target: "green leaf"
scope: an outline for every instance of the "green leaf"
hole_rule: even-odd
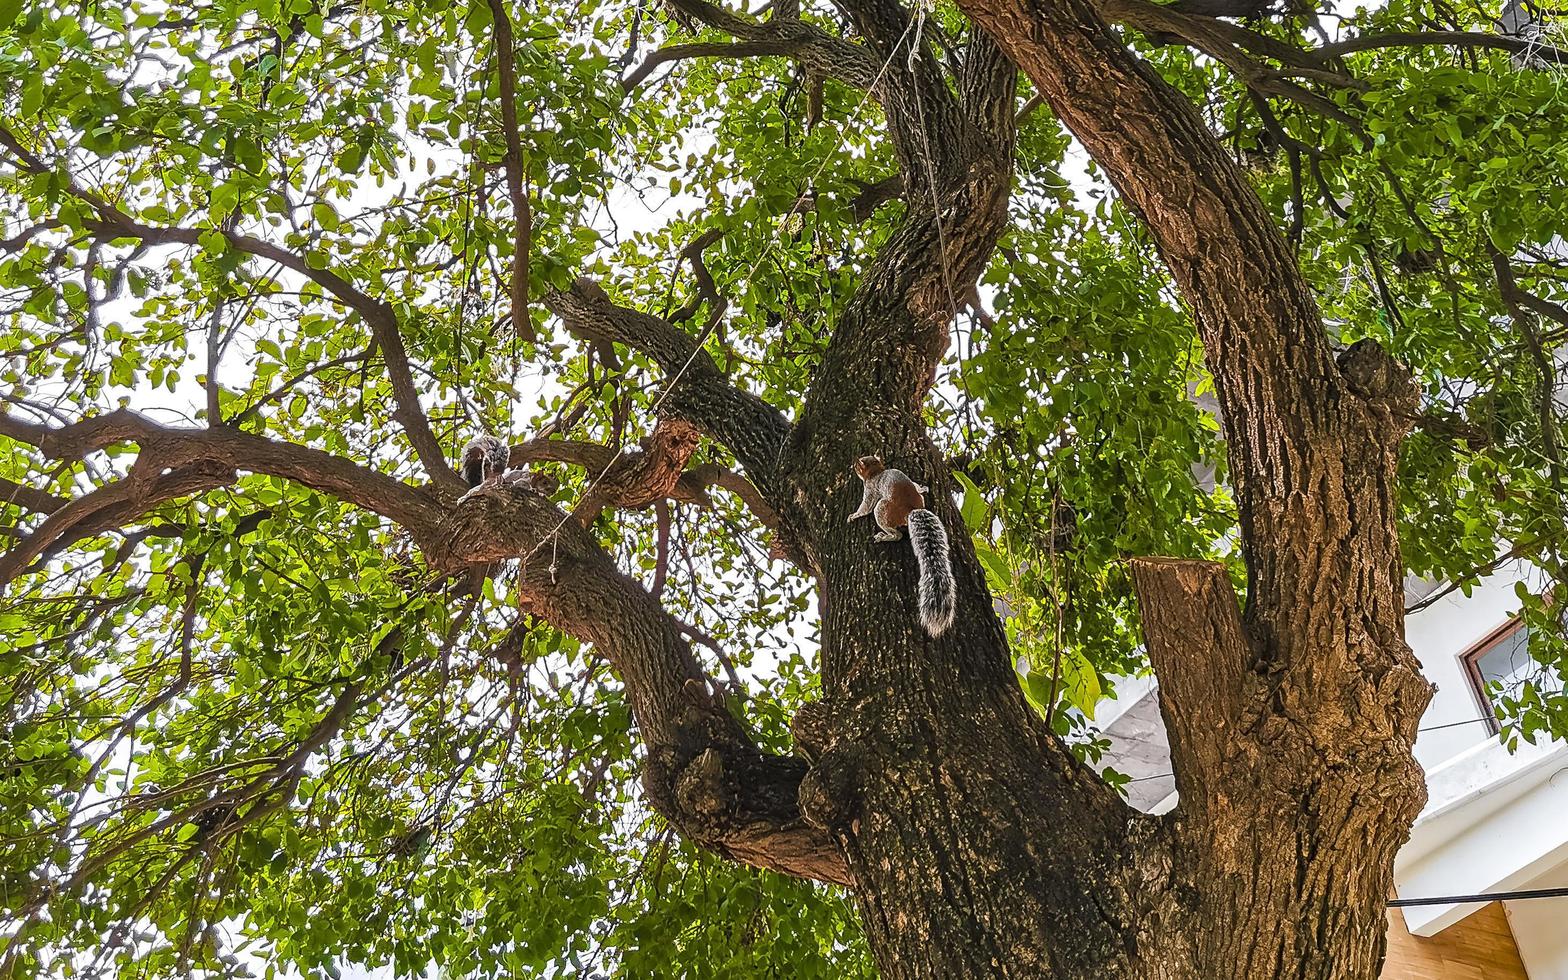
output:
[[[993,591],[1002,592],[1009,590],[1013,584],[1013,575],[1012,570],[1005,557],[992,547],[978,540],[975,544],[976,553],[987,573],[988,583]]]
[[[966,526],[972,534],[978,534],[989,530],[987,519],[988,507],[983,495],[977,486],[963,473],[955,472],[953,476],[963,489],[960,512]]]
[[[199,244],[205,253],[213,257],[219,257],[225,254],[229,248],[227,240],[223,233],[215,229],[208,229],[201,232],[198,236]]]
[[[342,173],[350,175],[357,174],[363,164],[364,156],[364,148],[357,144],[349,144],[338,155],[335,162],[337,167]]]
[[[1102,687],[1093,665],[1077,650],[1065,649],[1061,658],[1061,669],[1060,692],[1063,701],[1079,710],[1092,721],[1097,706],[1102,696]]]
[[[19,114],[24,117],[34,116],[42,106],[44,99],[44,80],[42,74],[33,74],[23,80],[19,108]],[[0,0],[0,26],[14,21],[20,7],[20,0]]]
[[[311,212],[314,219],[323,229],[330,232],[338,230],[340,223],[337,212],[329,202],[319,201],[312,206]]]

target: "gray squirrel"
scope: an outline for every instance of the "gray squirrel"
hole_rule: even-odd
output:
[[[557,491],[558,482],[548,474],[532,473],[522,469],[509,470],[510,447],[504,439],[488,435],[480,435],[470,440],[465,446],[460,459],[461,476],[470,489],[459,499],[459,503],[488,488],[497,486],[506,488],[521,487],[548,497]]]
[[[909,526],[911,544],[919,567],[918,598],[920,622],[932,637],[940,636],[952,623],[955,617],[956,589],[951,569],[946,532],[939,518],[924,506],[924,494],[928,488],[916,483],[901,470],[887,467],[879,456],[860,457],[854,464],[854,471],[864,482],[864,493],[860,506],[850,517],[850,521],[872,514],[881,530],[874,538],[878,541],[896,541],[902,537],[902,527]]]
[[[485,483],[497,480],[506,472],[509,464],[510,448],[502,439],[489,435],[480,435],[469,441],[464,448],[461,459],[461,472],[464,480],[471,490]]]

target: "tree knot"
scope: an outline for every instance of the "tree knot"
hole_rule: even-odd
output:
[[[726,784],[724,760],[718,750],[711,747],[702,752],[679,774],[674,788],[676,801],[681,811],[712,819],[732,809],[733,795]]]
[[[1352,392],[1366,400],[1386,403],[1391,410],[1402,415],[1410,415],[1419,405],[1419,392],[1412,380],[1412,375],[1408,366],[1392,356],[1375,339],[1365,338],[1356,342],[1339,354],[1336,360],[1343,377]]]
[[[798,799],[801,815],[808,822],[836,835],[851,827],[859,808],[861,779],[864,768],[861,750],[853,743],[845,743],[820,755],[801,779],[798,792]]]
[[[831,748],[833,740],[832,736],[831,711],[825,703],[820,701],[810,701],[802,704],[791,721],[791,733],[798,751],[810,761],[819,758]]]
[[[825,830],[836,833],[849,826],[857,808],[862,769],[862,750],[856,743],[839,737],[834,708],[828,701],[814,701],[803,704],[791,720],[791,730],[797,751],[811,761],[811,767],[801,779],[798,794],[799,811],[807,821]]]

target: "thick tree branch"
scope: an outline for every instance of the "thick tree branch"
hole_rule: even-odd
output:
[[[852,212],[858,220],[863,222],[869,219],[881,204],[894,200],[902,196],[905,190],[905,181],[902,173],[896,173],[881,180],[861,185],[862,189],[851,202]]]
[[[697,288],[695,294],[688,303],[670,315],[670,323],[680,323],[692,318],[703,303],[707,303],[710,309],[704,333],[712,330],[728,308],[729,301],[719,293],[715,282],[705,263],[704,250],[724,236],[722,228],[711,228],[696,236],[680,253],[681,259],[690,263]]]
[[[967,92],[954,93],[945,65],[932,53],[928,40],[938,32],[934,21],[928,30],[917,30],[916,16],[896,0],[851,0],[842,4],[860,33],[889,63],[875,94],[883,107],[889,133],[904,173],[910,201],[933,196],[928,184],[936,185],[938,198],[964,179],[967,162],[974,156],[978,144],[995,151],[998,142],[1007,143],[1007,131],[996,132],[976,123],[961,99]],[[978,78],[986,78],[989,61],[982,49],[973,73]]]
[[[618,570],[587,531],[539,495],[520,487],[499,486],[473,495],[442,525],[425,554],[435,567],[449,569],[522,557],[518,588],[529,610],[561,629],[591,643],[611,661],[623,679],[632,711],[648,753],[643,780],[648,800],[693,842],[736,860],[798,876],[845,884],[851,880],[839,849],[824,832],[801,819],[797,794],[807,767],[803,760],[761,752],[710,687],[678,624],[641,585]]]
[[[906,191],[908,209],[902,223],[866,272],[840,319],[807,396],[805,408],[791,438],[790,457],[848,472],[853,457],[870,453],[929,456],[919,468],[936,480],[939,467],[928,448],[920,410],[949,342],[949,325],[990,256],[1006,221],[1013,137],[1011,81],[996,122],[1004,128],[981,135],[968,118],[955,122],[956,129],[938,129],[931,119],[930,140],[964,147],[967,158],[948,179],[930,169]],[[935,165],[922,155],[916,162]]]
[[[397,480],[328,453],[219,426],[200,429],[168,427],[130,410],[121,409],[64,427],[48,427],[0,414],[0,434],[33,446],[49,459],[75,459],[119,443],[136,443],[143,451],[125,478],[103,486],[54,512],[38,531],[0,559],[0,583],[8,582],[33,558],[78,525],[99,531],[133,521],[156,503],[220,486],[232,480],[235,469],[284,477],[375,512],[408,528],[418,539],[439,522],[443,510],[437,498]]]
[[[766,22],[759,22],[704,0],[669,0],[670,6],[679,13],[745,42],[781,46],[779,52],[755,50],[753,54],[771,53],[786,54],[813,72],[837,79],[856,88],[869,89],[877,76],[880,60],[865,48],[829,33],[819,27],[796,18],[778,17]]]
[[[615,455],[615,449],[599,443],[577,440],[541,438],[511,445],[510,464],[513,468],[521,468],[533,463],[544,462],[557,462],[579,467],[597,473],[609,466]]]
[[[1351,76],[1335,69],[1334,60],[1355,52],[1402,47],[1446,47],[1501,50],[1555,64],[1568,64],[1568,51],[1530,39],[1485,32],[1452,31],[1393,32],[1361,35],[1306,49],[1220,18],[1246,19],[1260,14],[1270,6],[1257,0],[1183,0],[1167,4],[1136,0],[1098,0],[1098,8],[1105,18],[1156,34],[1172,35],[1229,64],[1230,60],[1214,52],[1215,43],[1230,45],[1277,60],[1284,65],[1312,72],[1312,77],[1342,86]]]
[[[882,179],[869,182],[851,178],[849,182],[858,186],[860,191],[846,201],[857,222],[868,221],[882,204],[902,197],[905,190],[905,180],[902,173],[895,173]],[[818,204],[818,195],[813,191],[808,191],[800,196],[793,206],[793,210],[804,213],[815,211]]]
[[[1274,59],[1286,65],[1323,71],[1333,68],[1331,59],[1320,52],[1305,50],[1246,27],[1186,11],[1175,5],[1156,4],[1145,0],[1098,0],[1098,9],[1104,18],[1138,28],[1142,31],[1177,36],[1240,72],[1262,69],[1256,62],[1239,60],[1241,49]]]
[[[488,0],[494,24],[494,39],[499,70],[502,122],[507,151],[505,158],[506,179],[516,227],[509,293],[514,335],[528,343],[535,339],[528,303],[532,218],[523,173],[524,163],[517,112],[515,50],[511,22],[503,0]]]
[[[603,469],[595,473],[590,488],[574,510],[574,516],[585,526],[590,525],[606,507],[641,508],[672,496],[682,476],[686,463],[700,442],[700,434],[694,426],[680,418],[662,419],[636,452],[621,452]]]
[[[62,226],[58,220],[50,219],[25,228],[12,237],[0,239],[0,252],[13,253],[18,251],[35,236],[44,232]]]
[[[124,478],[112,481],[66,503],[51,513],[41,525],[0,557],[0,587],[8,584],[25,571],[30,563],[39,557],[106,529],[132,522],[153,507],[169,500],[232,482],[234,475],[232,467],[207,462],[167,469],[146,458],[139,458]]]
[[[1016,130],[1024,113],[1016,107],[1017,69],[1000,45],[983,29],[976,27],[959,77],[959,87],[961,106],[971,125],[1006,153],[1016,137]]]
[[[11,504],[33,512],[46,514],[54,512],[67,504],[69,499],[49,492],[17,483],[8,479],[0,478],[0,503]]]
[[[1233,587],[1225,567],[1213,562],[1150,558],[1133,560],[1131,567],[1151,663],[1159,681],[1160,707],[1168,729],[1178,789],[1184,804],[1202,808],[1214,769],[1227,755],[1225,744],[1235,739],[1240,716],[1244,677],[1251,658]]]
[[[716,463],[704,463],[685,472],[670,499],[683,500],[682,494],[699,495],[705,496],[707,487],[719,486],[738,497],[764,526],[772,530],[780,529],[780,516],[765,500],[755,486],[743,476]]]
[[[1245,19],[1259,17],[1271,8],[1271,0],[1177,0],[1165,6],[1180,13],[1213,18],[1228,18]]]
[[[1256,567],[1285,528],[1276,526],[1279,496],[1299,492],[1310,472],[1292,464],[1294,451],[1283,445],[1276,419],[1291,418],[1303,424],[1302,448],[1320,438],[1314,434],[1337,424],[1328,413],[1344,390],[1313,299],[1288,246],[1240,170],[1206,128],[1190,103],[1123,47],[1084,0],[1053,6],[1034,0],[964,0],[965,10],[1000,36],[1048,102],[1147,221],[1179,287],[1195,311],[1218,391],[1236,472],[1254,577],[1266,580],[1265,594],[1286,589],[1296,570]]]
[[[801,51],[806,44],[801,41],[770,38],[750,41],[728,42],[698,42],[670,45],[654,51],[621,80],[622,89],[629,93],[635,89],[661,65],[696,58],[740,58],[776,55],[790,55]]]
[[[569,331],[589,341],[624,344],[651,357],[665,373],[670,388],[667,403],[670,410],[699,426],[734,454],[763,491],[775,472],[787,425],[783,415],[754,395],[734,387],[697,343],[666,321],[646,313],[616,305],[594,281],[580,278],[569,290],[552,292],[544,302],[561,317]]]
[[[668,503],[662,499],[654,503],[656,526],[656,552],[654,578],[649,590],[654,599],[661,599],[667,580],[670,554],[671,536],[671,513]]]
[[[1524,320],[1531,314],[1549,319],[1568,329],[1568,309],[1539,296],[1520,286],[1513,271],[1512,263],[1487,240],[1485,247],[1491,261],[1498,284],[1500,296],[1515,319]]]
[[[806,440],[825,437],[836,443],[835,457],[848,449],[838,426],[864,429],[867,413],[905,413],[914,420],[948,340],[948,324],[991,254],[1005,218],[1016,126],[1013,112],[1017,70],[984,30],[977,31],[954,91],[943,65],[930,51],[907,10],[895,0],[853,0],[845,4],[859,31],[881,50],[897,55],[880,95],[901,164],[901,174],[876,188],[867,210],[875,206],[875,197],[901,189],[909,208],[902,225],[875,260],[834,331],[827,355],[815,376],[797,436]],[[823,418],[835,419],[834,434],[816,431]],[[900,324],[896,336],[885,332],[893,323]]]
[[[1563,460],[1558,441],[1560,428],[1557,419],[1557,365],[1541,339],[1537,317],[1544,314],[1568,326],[1568,312],[1520,287],[1507,257],[1488,240],[1485,244],[1498,282],[1500,295],[1511,318],[1524,336],[1527,348],[1537,370],[1537,419],[1540,429],[1541,449],[1548,462],[1553,482],[1560,495],[1564,488]]]
[[[1314,55],[1324,58],[1337,57],[1356,52],[1393,47],[1445,46],[1449,47],[1494,49],[1529,56],[1554,64],[1568,64],[1568,51],[1528,39],[1488,33],[1457,31],[1433,31],[1429,32],[1392,32],[1383,34],[1363,35],[1320,46],[1311,50]]]
[[[750,480],[718,463],[703,463],[681,472],[676,480],[664,490],[664,497],[673,502],[708,507],[712,503],[708,490],[716,485],[739,498],[763,526],[776,532],[780,527],[780,517]],[[511,446],[510,466],[518,468],[541,462],[557,462],[581,468],[592,478],[614,466],[619,466],[614,449],[599,443],[576,440],[550,439],[534,439]],[[634,499],[648,500],[651,491],[644,485],[634,489],[625,499],[612,499],[606,506],[617,507],[643,506],[628,502]],[[637,449],[621,455],[629,469],[642,467],[637,457],[646,449]]]

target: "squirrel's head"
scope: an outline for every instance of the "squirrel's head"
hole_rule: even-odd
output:
[[[885,464],[879,456],[869,455],[857,459],[854,465],[855,472],[861,479],[868,479],[876,476],[886,469]]]

